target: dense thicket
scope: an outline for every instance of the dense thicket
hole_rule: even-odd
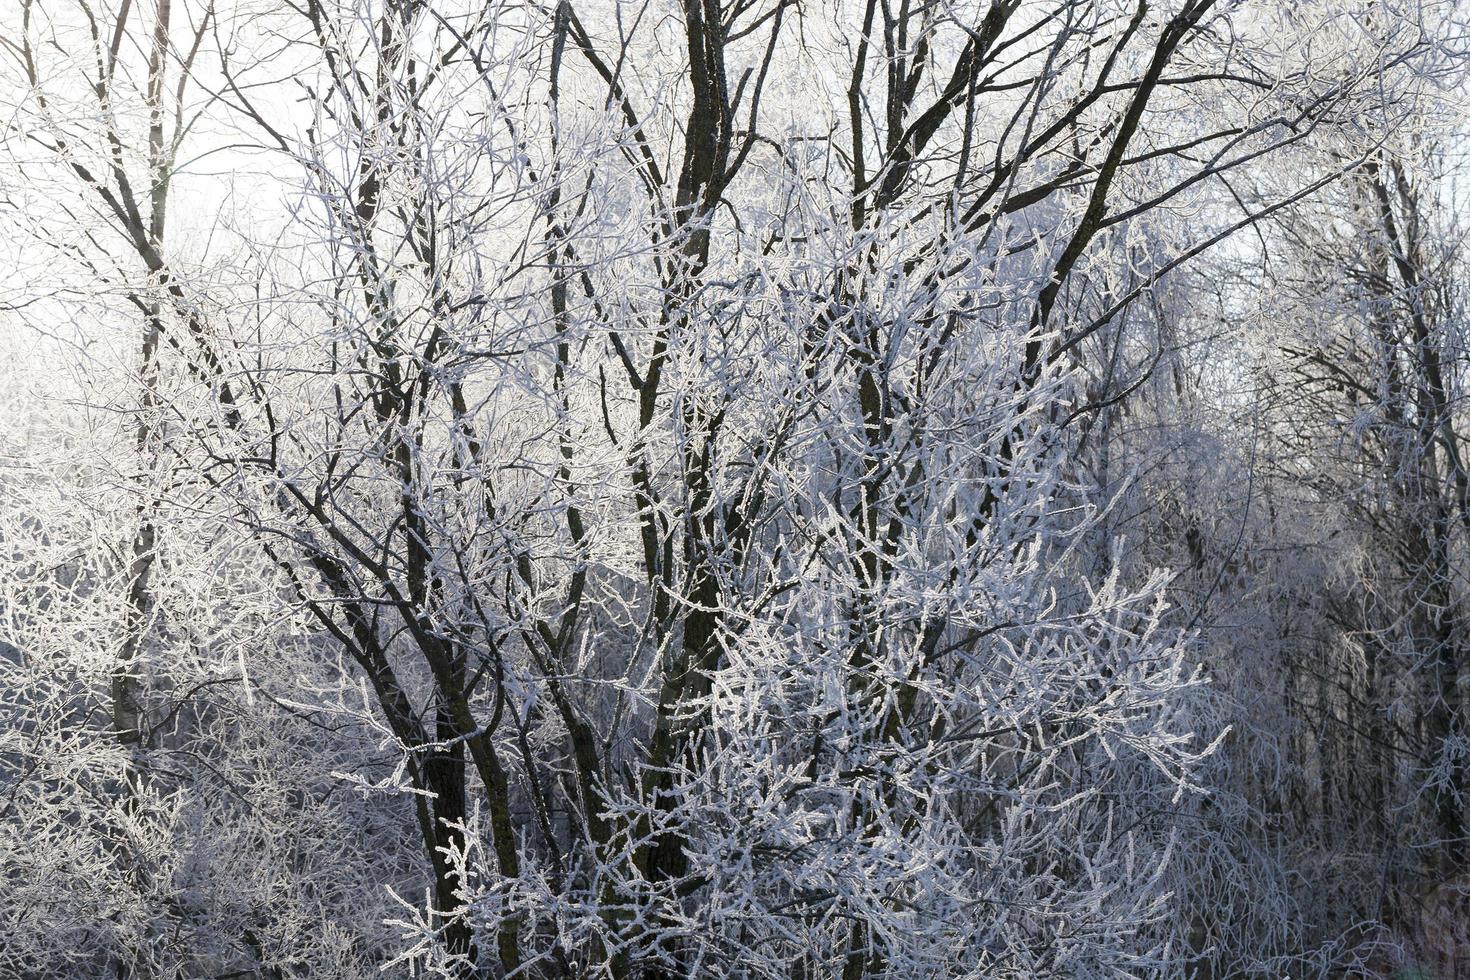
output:
[[[1454,2],[952,1],[638,0],[15,0],[0,16],[6,355],[0,491],[0,973],[28,977],[752,978],[1457,976],[1470,967],[1466,794],[1470,789],[1470,484],[1460,223],[1462,26]]]

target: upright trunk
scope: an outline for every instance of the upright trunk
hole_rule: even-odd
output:
[[[437,854],[432,856],[435,873],[435,906],[440,913],[449,916],[443,934],[446,949],[451,956],[463,958],[456,970],[456,976],[473,977],[476,953],[471,927],[466,917],[457,913],[462,900],[456,893],[461,886],[448,855],[464,849],[464,821],[466,817],[466,765],[464,736],[468,734],[457,721],[453,711],[442,701],[436,713],[435,741],[440,745],[427,756],[423,768],[425,784],[434,795],[433,811]]]
[[[130,550],[122,645],[112,677],[113,726],[117,739],[136,757],[143,740],[138,663],[152,601],[150,583],[157,541],[148,475],[153,468],[159,431],[159,346],[162,330],[162,308],[157,301],[145,300],[138,303],[144,309],[144,326],[140,347],[138,409],[134,429],[134,441],[141,472],[139,490],[143,498],[138,509],[138,526]],[[159,0],[148,73],[147,100],[150,117],[148,136],[150,192],[147,237],[154,249],[161,250],[165,229],[170,155],[164,138],[162,106],[165,58],[169,42],[170,0]],[[136,773],[129,771],[128,780],[131,786]]]
[[[134,295],[134,301],[144,314],[138,365],[139,392],[133,439],[139,471],[137,523],[129,552],[121,645],[110,679],[113,734],[124,750],[122,781],[122,805],[130,815],[138,812],[143,776],[143,756],[146,740],[140,659],[148,631],[148,623],[153,606],[152,577],[158,541],[151,474],[155,471],[161,430],[159,385],[159,347],[163,327],[161,303]],[[167,192],[171,155],[164,138],[163,103],[165,61],[168,49],[171,0],[159,0],[149,56],[146,97],[149,114],[148,145],[148,175],[150,183],[146,236],[153,250],[161,252],[166,222]],[[145,885],[151,874],[135,854],[126,857],[132,875]],[[113,965],[119,979],[134,976],[134,964],[120,956]]]

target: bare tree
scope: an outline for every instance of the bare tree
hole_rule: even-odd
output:
[[[70,182],[58,221],[82,233],[62,254],[142,315],[132,447],[153,475],[124,564],[123,640],[110,669],[111,728],[139,761],[152,736],[188,713],[191,739],[159,740],[217,757],[239,802],[203,808],[211,842],[283,826],[289,815],[264,805],[267,759],[307,759],[290,783],[315,832],[342,825],[385,853],[333,874],[297,852],[275,858],[362,921],[391,888],[400,936],[362,938],[349,956],[313,939],[311,962],[445,976],[682,977],[1172,976],[1286,963],[1249,949],[1264,912],[1190,905],[1257,856],[1226,840],[1219,814],[1260,803],[1221,773],[1234,706],[1206,682],[1275,676],[1242,651],[1234,671],[1211,664],[1213,612],[1233,591],[1240,547],[1270,548],[1250,484],[1201,506],[1175,495],[1146,535],[1137,473],[1172,472],[1176,455],[1132,431],[1134,419],[1202,412],[1187,345],[1197,262],[1244,233],[1261,242],[1337,189],[1368,187],[1386,280],[1375,302],[1411,326],[1394,358],[1419,365],[1405,464],[1435,488],[1411,562],[1439,592],[1415,595],[1412,647],[1432,659],[1437,687],[1415,756],[1445,773],[1436,814],[1444,841],[1459,837],[1459,661],[1452,567],[1465,499],[1454,438],[1453,379],[1436,360],[1412,190],[1360,122],[1411,120],[1438,62],[1438,7],[992,0],[975,8],[878,0],[818,11],[785,0],[536,6],[439,0],[316,0],[235,8],[175,4],[82,6],[77,35],[59,29],[45,0],[24,0],[10,50],[24,83],[22,139],[46,151],[21,176]],[[220,222],[205,258],[182,251],[169,203],[192,119],[190,92],[240,170],[270,161],[248,215]],[[289,937],[330,915],[263,906],[230,930],[224,904],[173,899],[150,927],[196,925],[195,967],[295,975]],[[192,656],[177,639],[218,607],[258,625],[264,650],[239,639],[199,652],[210,693],[144,700],[143,664]],[[124,53],[142,57],[139,143],[116,117]],[[228,578],[191,597],[184,569]],[[1347,686],[1378,692],[1381,675],[1365,666]],[[162,813],[206,796],[196,777]],[[49,73],[53,56],[87,84]]]

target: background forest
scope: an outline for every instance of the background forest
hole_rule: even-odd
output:
[[[0,977],[48,978],[822,978],[1470,977],[1470,311],[1465,104],[1470,11],[1448,0],[7,0],[0,7]]]

